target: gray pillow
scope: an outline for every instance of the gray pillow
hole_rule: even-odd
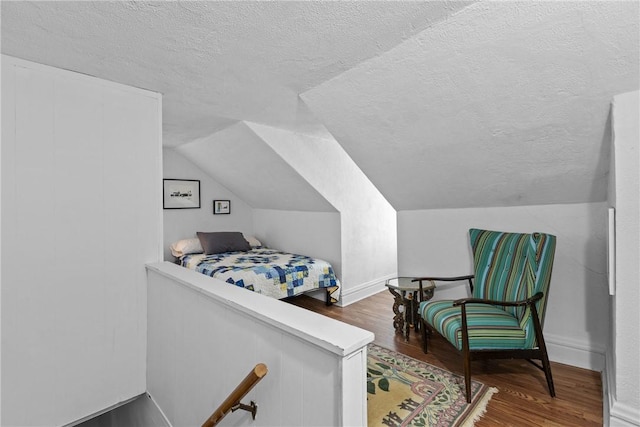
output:
[[[242,232],[196,232],[197,236],[206,255],[207,254],[213,254],[236,251],[250,251],[250,244],[244,239]]]

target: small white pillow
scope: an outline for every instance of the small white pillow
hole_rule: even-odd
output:
[[[247,241],[252,248],[254,247],[258,247],[262,246],[261,242],[256,238],[253,236],[248,236],[244,235],[245,240]]]
[[[190,239],[186,239],[180,240],[171,244],[170,247],[171,252],[177,259],[184,255],[195,253],[203,253],[204,251],[198,238],[192,238]]]

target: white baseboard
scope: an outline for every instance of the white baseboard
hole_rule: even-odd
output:
[[[596,347],[591,344],[566,337],[545,333],[544,336],[550,360],[556,362],[600,372],[605,369],[605,348]]]
[[[640,426],[640,411],[637,407],[633,407],[619,402],[614,402],[612,407],[609,410],[609,427],[635,427]]]
[[[146,394],[158,411],[165,422],[166,422],[167,426],[172,427],[172,425],[168,418],[164,412],[157,403],[153,397],[148,391]]]
[[[387,280],[397,276],[397,274],[393,274],[381,277],[348,289],[342,289],[340,300],[337,304],[339,306],[344,307],[380,292],[385,289],[385,284]]]
[[[602,377],[603,399],[603,425],[606,427],[635,427],[640,426],[640,410],[637,406],[633,407],[616,401],[614,394],[615,387],[616,387],[614,375],[615,370],[613,364],[614,362],[611,354],[607,353],[605,369]]]
[[[609,354],[605,354],[605,368],[602,373],[601,379],[602,385],[603,418],[603,427],[609,427],[610,413],[610,409],[613,403],[613,400],[611,392],[614,388],[612,376],[610,373],[613,372],[613,368],[611,365],[611,358]]]

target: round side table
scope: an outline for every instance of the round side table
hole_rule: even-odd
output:
[[[405,341],[408,341],[410,328],[413,327],[415,331],[419,330],[421,321],[418,314],[419,302],[428,300],[432,298],[436,287],[434,281],[429,281],[423,282],[423,295],[421,300],[419,297],[419,282],[412,282],[413,277],[396,277],[386,281],[385,285],[394,297],[393,312],[394,314],[393,323],[396,333],[401,333],[405,337]]]

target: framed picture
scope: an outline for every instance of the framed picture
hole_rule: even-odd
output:
[[[163,209],[193,209],[201,207],[200,198],[200,180],[195,180],[163,179]]]
[[[230,214],[230,200],[214,200],[213,203],[213,213],[216,214]]]

